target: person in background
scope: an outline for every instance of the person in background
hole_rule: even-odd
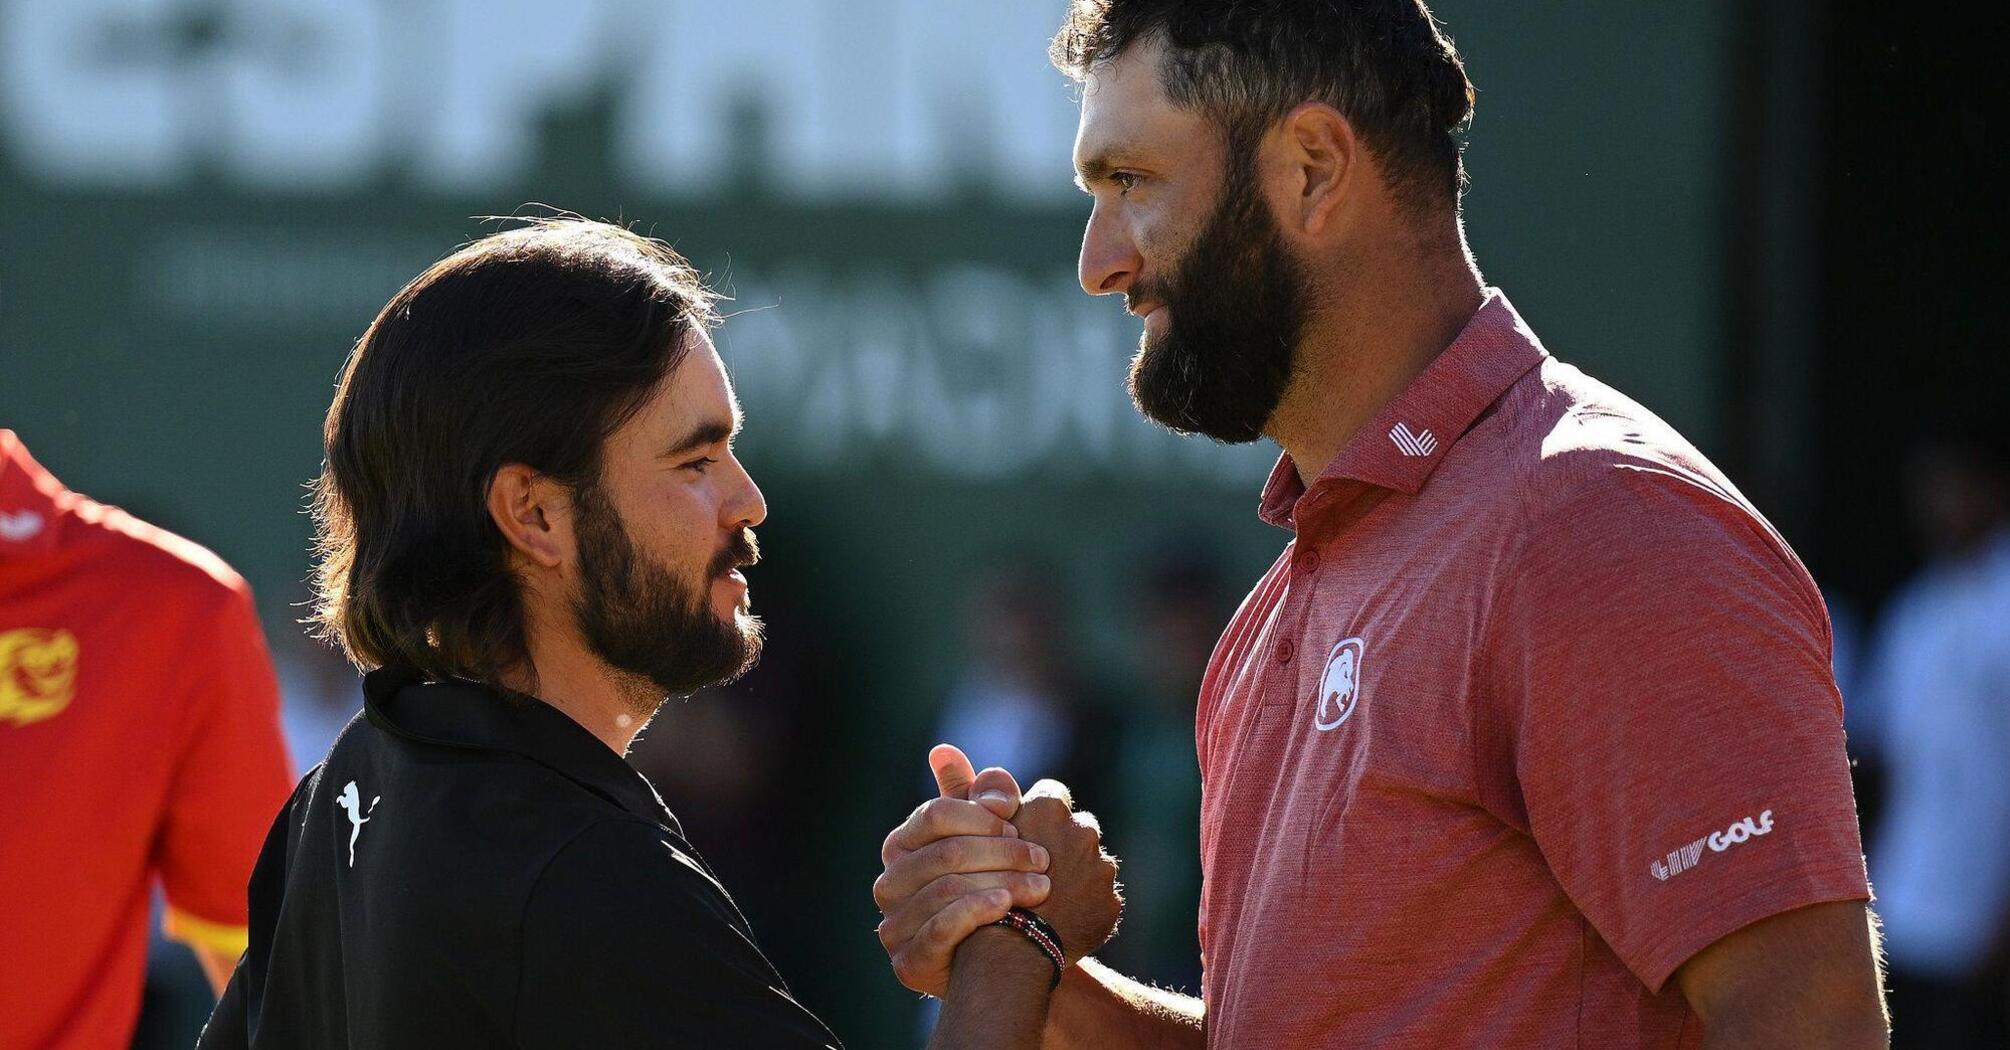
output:
[[[1117,745],[1118,724],[1107,688],[1084,674],[1070,645],[1060,571],[1024,552],[994,555],[990,568],[970,594],[964,612],[967,660],[945,698],[935,730],[937,740],[952,741],[982,755],[998,769],[1051,776],[1083,794],[1099,796],[1107,779],[1100,774]],[[927,996],[918,1005],[917,1022],[924,1039],[937,1028],[941,1001]]]
[[[1082,674],[1068,645],[1059,574],[1028,558],[1001,558],[987,580],[972,595],[966,615],[970,659],[946,698],[937,728],[937,739],[954,741],[998,766],[1024,776],[1051,775],[1085,794],[1103,787],[1095,773],[1110,742],[1109,705],[1099,699],[1099,692]]]
[[[192,948],[214,987],[219,990],[246,943],[246,884],[264,832],[293,782],[279,728],[277,687],[249,587],[211,551],[69,490],[35,461],[13,431],[0,429],[0,888],[0,953],[8,974],[0,983],[0,1047],[46,1050],[104,1050],[125,1045],[134,1031],[147,955],[149,904],[156,879],[165,887],[164,929]]]
[[[1134,603],[1135,686],[1112,751],[1115,774],[1109,778],[1106,813],[1123,854],[1126,891],[1124,929],[1098,958],[1127,974],[1162,987],[1198,989],[1200,976],[1196,923],[1200,894],[1198,825],[1201,784],[1194,748],[1193,701],[1216,638],[1234,608],[1215,550],[1198,544],[1168,545],[1149,558]]]
[[[1887,605],[1869,662],[1867,687],[1881,716],[1876,723],[1889,792],[1888,803],[1871,839],[1869,855],[1891,967],[1891,1003],[1896,1047],[1956,1050],[2010,1045],[2005,1004],[2010,996],[2010,798],[2010,447],[2002,435],[1985,426],[1964,426],[1926,435],[1915,442],[1906,474],[1907,509],[1927,562]]]

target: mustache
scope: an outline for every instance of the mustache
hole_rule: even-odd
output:
[[[751,528],[743,528],[733,536],[712,562],[710,578],[720,577],[736,569],[757,564],[760,558],[759,544]]]
[[[1155,303],[1164,304],[1168,301],[1164,290],[1155,283],[1148,284],[1141,283],[1133,285],[1124,295],[1125,310],[1135,314],[1140,303]]]

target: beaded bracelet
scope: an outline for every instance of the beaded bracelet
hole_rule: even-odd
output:
[[[1048,957],[1054,968],[1050,989],[1058,986],[1062,972],[1068,964],[1059,935],[1046,920],[1030,910],[1016,907],[992,924],[1010,927],[1025,936]]]

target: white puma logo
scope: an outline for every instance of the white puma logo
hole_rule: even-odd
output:
[[[355,847],[363,824],[372,819],[366,814],[374,811],[374,806],[381,800],[381,796],[372,797],[368,811],[363,809],[358,787],[356,781],[349,781],[344,787],[337,800],[337,804],[346,811],[348,818],[352,825],[349,842],[349,866],[353,867],[355,858]]]

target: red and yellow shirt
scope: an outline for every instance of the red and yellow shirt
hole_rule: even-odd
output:
[[[107,1050],[128,1045],[143,985],[150,890],[157,877],[166,889],[168,933],[194,945],[241,951],[246,937],[246,882],[266,830],[289,791],[291,778],[279,728],[277,686],[247,584],[212,552],[68,490],[34,461],[12,431],[0,430],[0,959],[8,960],[0,988],[0,1047]]]

